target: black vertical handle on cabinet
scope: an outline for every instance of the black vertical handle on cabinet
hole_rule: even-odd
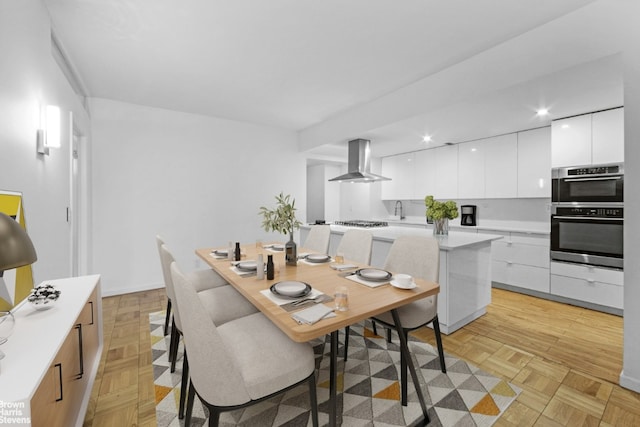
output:
[[[82,378],[84,373],[83,349],[82,328],[82,324],[80,323],[75,326],[76,329],[78,329],[79,335],[78,334],[79,342],[79,347],[80,371],[76,379],[80,379]]]
[[[63,399],[63,387],[62,368],[62,364],[60,363],[58,363],[53,366],[56,367],[59,369],[59,384],[60,397],[55,400],[57,402],[64,400]]]
[[[91,305],[91,323],[90,321],[89,325],[93,325],[94,323],[94,306],[93,301],[90,301],[87,303]]]

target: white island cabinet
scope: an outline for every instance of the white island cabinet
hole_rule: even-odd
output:
[[[486,313],[486,307],[491,303],[491,242],[503,237],[499,235],[457,232],[453,231],[447,236],[438,237],[440,248],[440,267],[439,278],[440,292],[438,296],[438,315],[441,333],[450,334]],[[371,265],[378,268],[383,268],[389,250],[394,240],[401,235],[416,235],[433,236],[432,230],[427,228],[390,226],[368,229],[373,235],[373,241]],[[334,255],[337,246],[345,231],[352,227],[331,225],[330,255]],[[305,242],[310,226],[301,226],[301,242]]]
[[[4,424],[39,426],[82,426],[102,353],[102,317],[100,283],[98,275],[46,281],[62,292],[58,300],[49,310],[38,311],[24,300],[12,310],[15,317],[15,327],[13,333],[2,347],[5,357],[0,363],[0,400],[5,411],[2,419]]]

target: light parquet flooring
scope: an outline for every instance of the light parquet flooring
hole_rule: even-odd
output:
[[[521,387],[524,391],[497,422],[496,426],[640,426],[640,395],[616,385],[622,366],[622,318],[606,314],[497,289],[492,290],[492,299],[487,314],[452,334],[442,336],[445,350]],[[104,326],[104,349],[98,374],[85,420],[84,426],[156,426],[148,314],[165,308],[166,298],[163,289],[105,298],[103,302]],[[418,337],[435,345],[432,329],[424,328],[413,333]]]

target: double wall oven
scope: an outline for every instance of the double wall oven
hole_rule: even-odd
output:
[[[578,263],[623,269],[623,238],[624,208],[623,203],[624,171],[623,164],[611,164],[607,165],[570,168],[552,169],[551,257],[552,260]]]

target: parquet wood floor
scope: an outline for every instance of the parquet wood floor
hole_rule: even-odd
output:
[[[640,426],[640,394],[621,388],[617,384],[622,365],[622,318],[606,314],[497,289],[492,290],[493,299],[486,315],[443,339],[445,350],[521,387],[523,392],[498,421],[495,426]],[[104,351],[85,420],[84,426],[156,426],[148,314],[165,308],[166,297],[163,289],[104,298],[103,302],[104,326]],[[420,338],[434,344],[432,330],[424,328],[414,333]]]

